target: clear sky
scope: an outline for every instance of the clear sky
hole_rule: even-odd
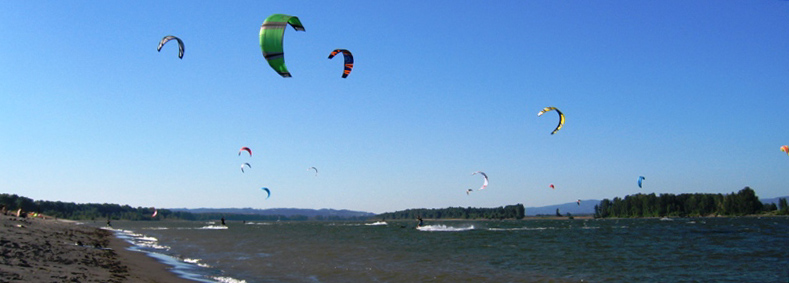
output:
[[[789,141],[789,1],[448,1],[0,1],[0,192],[53,201],[129,204],[133,206],[178,207],[327,208],[360,210],[378,213],[411,208],[494,207],[519,203],[538,206],[643,193],[731,193],[750,185],[761,198],[787,195],[789,157],[778,149]],[[266,64],[257,41],[262,20],[274,12],[298,16],[307,30],[299,33],[288,27],[284,35],[285,61],[294,77],[282,79]],[[342,79],[342,58],[326,59],[336,47],[352,50],[356,64],[348,79]],[[164,35],[176,35],[186,43],[184,59],[177,59],[178,47],[171,41],[158,53],[156,46]],[[546,106],[556,106],[566,114],[565,128],[551,136],[559,118],[554,111],[540,117],[536,113]],[[489,188],[466,195],[466,189],[479,189],[483,178],[470,173],[482,170],[491,178]],[[236,155],[242,145],[253,149],[253,157]],[[643,189],[635,184],[639,175],[646,176]],[[245,174],[239,169],[245,161],[253,165]],[[272,196],[267,201],[261,187],[271,188]],[[319,169],[318,177],[306,169],[313,166]]]

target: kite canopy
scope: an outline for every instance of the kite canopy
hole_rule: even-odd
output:
[[[645,178],[644,176],[639,176],[638,180],[638,184],[639,188],[642,188],[642,181],[646,179]]]
[[[577,201],[577,205],[580,206],[581,202],[581,201],[579,198]]]
[[[466,192],[467,195],[471,194],[469,193],[474,191],[472,189],[467,189]]]
[[[183,41],[179,38],[175,36],[169,35],[167,35],[161,40],[157,48],[157,51],[161,52],[160,51],[164,45],[165,44],[171,40],[175,39],[178,43],[179,49],[179,53],[178,55],[180,59],[182,59],[184,54],[184,46]]]
[[[555,188],[554,184],[550,184],[549,187],[553,189],[555,189]]]
[[[780,147],[780,150],[783,152],[787,153],[789,156],[789,145],[784,145]]]
[[[336,55],[341,52],[343,54],[344,58],[344,71],[342,77],[343,78],[347,78],[353,68],[354,61],[353,56],[351,52],[345,49],[335,49],[335,50],[331,52],[328,58],[329,59],[331,59]]]
[[[240,156],[243,151],[244,151],[248,152],[250,157],[252,156],[252,153],[250,148],[246,147],[242,147],[239,151],[238,155]]]
[[[538,117],[549,111],[554,110],[558,113],[560,119],[558,124],[556,128],[551,132],[551,135],[555,134],[556,132],[562,128],[565,121],[565,117],[561,111],[557,108],[552,106],[548,107],[546,107],[541,111],[538,113]]]
[[[317,176],[318,172],[318,169],[315,167],[311,167],[307,169],[309,170],[307,171],[312,170],[316,171],[315,172],[315,176]]]
[[[485,172],[479,171],[477,171],[471,174],[474,175],[478,173],[482,175],[484,178],[484,182],[480,189],[480,190],[484,190],[488,185],[488,177]]]
[[[271,194],[269,189],[265,187],[261,188],[261,189],[267,192],[267,196],[266,200],[267,199],[269,198]]]
[[[287,69],[284,62],[283,38],[285,29],[288,23],[297,31],[306,31],[297,17],[283,14],[273,14],[266,18],[261,27],[259,37],[260,46],[264,57],[272,68],[283,77],[292,77]]]
[[[244,170],[245,165],[247,168],[251,168],[251,165],[248,163],[244,163],[241,165],[241,169],[242,173],[246,172]]]

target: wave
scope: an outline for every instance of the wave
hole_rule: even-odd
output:
[[[518,227],[514,228],[488,228],[489,231],[525,231],[523,230],[530,231],[535,231],[533,230],[539,231],[549,229],[553,229],[552,227],[548,228],[549,227]]]
[[[196,229],[200,229],[217,230],[221,230],[228,229],[228,227],[226,226],[208,225],[209,226],[205,226],[198,228],[194,228]]]
[[[387,222],[381,221],[376,221],[378,222],[371,223],[367,223],[364,225],[370,226],[374,226],[387,225]]]
[[[160,244],[158,238],[127,230],[108,228],[102,228],[114,232],[116,237],[133,245],[128,250],[144,253],[167,265],[172,266],[169,270],[180,277],[198,282],[216,282],[239,283],[246,283],[246,280],[240,280],[230,277],[221,277],[211,276],[202,270],[213,268],[209,265],[203,262],[199,259],[171,255],[170,247]],[[223,228],[206,228],[209,229],[228,229],[224,226],[213,226],[216,227],[225,227]]]
[[[227,283],[246,283],[246,281],[244,280],[240,280],[229,277],[224,277],[216,276],[210,277],[218,282]]]
[[[183,262],[193,264],[202,267],[206,268],[210,268],[211,266],[207,264],[203,263],[202,263],[200,259],[184,258],[182,260]]]
[[[473,225],[472,225],[465,227],[455,227],[443,225],[427,225],[423,226],[417,227],[417,230],[422,231],[431,231],[450,232],[467,231],[475,229]]]
[[[140,229],[147,230],[168,230],[171,228],[165,227],[145,227]]]

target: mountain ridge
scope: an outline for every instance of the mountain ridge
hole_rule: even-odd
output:
[[[180,211],[194,213],[217,213],[240,214],[265,215],[300,216],[305,216],[309,217],[322,216],[353,217],[370,217],[375,215],[374,213],[361,211],[356,211],[345,209],[329,209],[325,208],[319,209],[287,208],[253,209],[255,208],[195,208],[191,209],[187,208],[167,208],[172,211]]]

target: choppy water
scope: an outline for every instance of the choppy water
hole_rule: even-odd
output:
[[[414,230],[414,222],[365,223],[351,222],[265,222],[251,223],[229,222],[227,227],[204,222],[112,222],[119,234],[136,243],[138,249],[149,252],[176,267],[175,271],[188,278],[210,282],[459,282],[783,282],[789,281],[789,218],[766,217],[762,218],[707,218],[662,220],[650,219],[483,221],[426,221],[426,227]]]

